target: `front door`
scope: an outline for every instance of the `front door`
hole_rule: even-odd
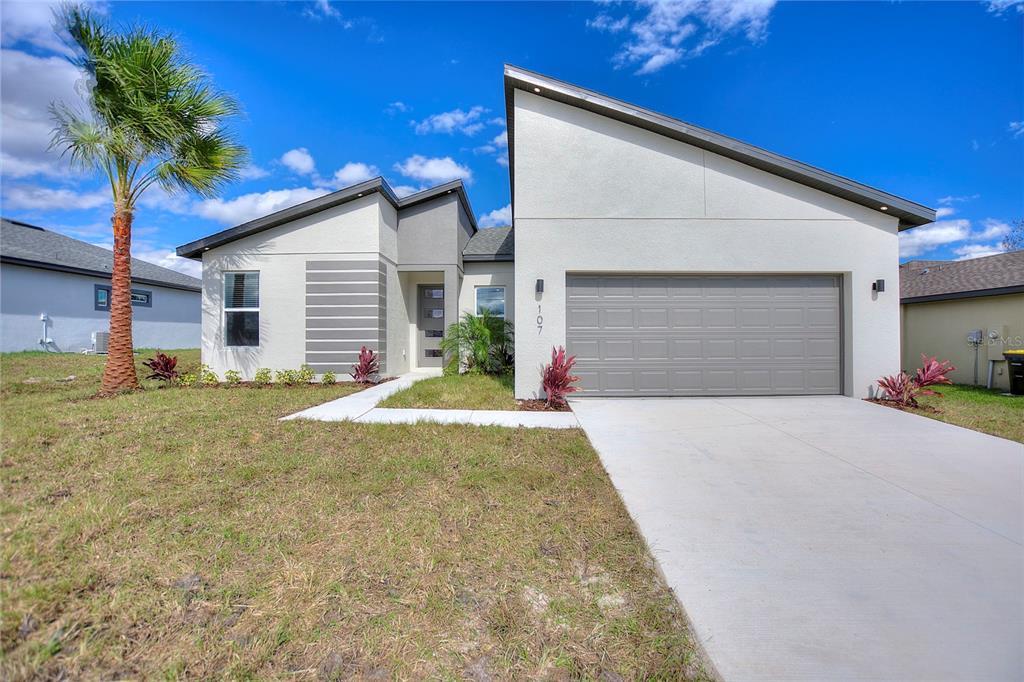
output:
[[[418,285],[418,330],[419,350],[418,367],[442,367],[443,355],[440,349],[440,342],[445,330],[444,305],[444,285]]]

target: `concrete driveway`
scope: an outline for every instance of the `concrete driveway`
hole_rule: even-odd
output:
[[[838,395],[808,398],[574,399],[574,410],[690,619],[713,663],[725,680],[1022,680],[1024,669],[1024,445]]]

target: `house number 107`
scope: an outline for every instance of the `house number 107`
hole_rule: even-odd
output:
[[[542,306],[538,305],[538,313],[536,318],[536,322],[539,334],[542,331],[543,325],[543,316],[541,312],[541,307]]]

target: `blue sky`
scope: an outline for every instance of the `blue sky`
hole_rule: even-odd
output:
[[[902,233],[902,257],[959,258],[995,252],[1008,223],[1024,216],[1024,4],[1007,0],[995,2],[820,3],[761,0],[691,0],[685,3],[534,3],[116,2],[98,6],[112,23],[142,22],[176,34],[190,56],[241,102],[245,113],[231,125],[253,157],[243,179],[213,201],[151,193],[137,211],[134,251],[141,258],[194,273],[196,265],[170,255],[174,246],[380,173],[403,193],[462,176],[482,225],[507,223],[509,197],[501,65],[509,62],[612,95],[740,139],[940,209],[938,223]],[[46,147],[49,131],[46,108],[50,100],[74,100],[79,76],[60,54],[65,48],[51,30],[47,3],[3,2],[2,214],[39,224],[94,243],[109,244],[109,195],[98,176],[72,172]]]

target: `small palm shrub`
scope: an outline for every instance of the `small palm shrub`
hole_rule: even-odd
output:
[[[357,363],[352,365],[352,371],[350,375],[355,382],[361,384],[374,383],[376,375],[379,373],[379,364],[377,354],[363,345]]]
[[[887,399],[901,406],[918,407],[917,398],[923,395],[942,395],[927,386],[953,383],[945,374],[955,370],[949,361],[938,362],[935,357],[928,357],[922,353],[922,367],[916,370],[915,376],[911,376],[904,372],[880,378],[877,382],[878,386],[886,393]]]
[[[268,368],[258,368],[254,375],[253,383],[260,386],[264,386],[270,384],[272,380],[272,371]]]
[[[232,369],[225,371],[224,377],[226,382],[231,385],[237,385],[241,383],[242,377],[241,373],[236,370]]]
[[[330,371],[325,371],[321,376],[320,384],[329,386],[336,384],[336,376],[334,372]]]
[[[203,385],[210,386],[219,384],[219,379],[209,366],[201,363],[199,370],[199,382]]]
[[[514,328],[512,323],[500,317],[495,316],[485,309],[478,316],[466,312],[460,321],[449,326],[440,344],[440,349],[446,354],[464,362],[469,373],[500,374],[511,370],[514,364]]]
[[[315,378],[315,371],[307,364],[302,364],[299,369],[296,376],[298,383],[307,384],[312,383]]]
[[[546,394],[548,407],[563,407],[566,403],[566,397],[569,393],[579,391],[579,387],[571,385],[580,379],[570,373],[577,357],[567,356],[564,347],[559,346],[558,348],[553,348],[551,361],[542,371],[542,387]]]
[[[146,378],[160,380],[168,382],[172,382],[178,377],[178,373],[176,369],[177,360],[176,356],[169,356],[159,351],[154,358],[151,358],[142,363],[145,367],[149,368],[151,372]]]

